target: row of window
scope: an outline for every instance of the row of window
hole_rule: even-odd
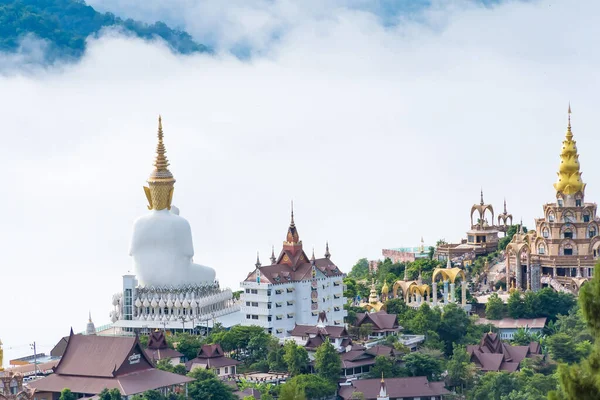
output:
[[[258,294],[258,290],[256,289],[245,289],[245,293],[250,294]],[[275,289],[275,294],[278,295],[283,293],[283,289],[277,289],[276,291]],[[287,288],[286,291],[288,293],[292,293],[294,292],[294,288]],[[271,289],[268,289],[266,294],[268,295],[266,296],[271,296]]]
[[[570,239],[575,239],[576,237],[575,231],[570,228],[567,228],[561,233],[560,238],[563,239],[567,238]],[[596,236],[597,234],[595,227],[593,227],[587,230],[587,238],[592,238]],[[548,229],[544,228],[542,231],[542,235],[545,239],[550,238],[550,233]]]
[[[570,211],[566,211],[562,216],[562,222],[569,222],[573,223],[578,221],[574,213]],[[586,211],[583,215],[582,217],[582,221],[585,222],[590,222],[591,218],[590,214]],[[555,222],[555,216],[553,212],[548,213],[548,221],[551,222]]]

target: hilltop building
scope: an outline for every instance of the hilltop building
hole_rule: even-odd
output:
[[[480,200],[479,204],[475,204],[471,207],[470,216],[471,228],[467,232],[467,238],[458,243],[453,244],[445,243],[439,245],[435,250],[434,257],[441,261],[449,259],[455,262],[459,261],[465,265],[464,260],[473,260],[476,256],[485,255],[493,252],[498,249],[499,235],[500,231],[506,233],[510,225],[512,225],[512,215],[508,213],[505,200],[503,213],[497,216],[497,225],[494,225],[495,212],[492,205],[485,203],[482,190],[480,194]],[[473,220],[473,215],[477,215],[477,220]]]
[[[242,309],[242,325],[258,325],[279,338],[287,337],[297,324],[314,326],[317,322],[320,310],[325,311],[328,320],[336,326],[342,326],[344,317],[348,314],[343,307],[346,301],[343,295],[343,279],[345,275],[331,260],[328,243],[323,258],[316,259],[314,254],[309,258],[304,251],[294,220],[294,214],[292,209],[290,225],[280,254],[276,258],[273,248],[270,265],[262,266],[258,257],[254,269],[240,285],[244,291],[241,295]]]
[[[211,327],[213,323],[218,322],[228,327],[239,323],[239,305],[234,301],[231,289],[222,289],[215,277],[215,269],[193,263],[194,251],[190,223],[179,214],[179,209],[172,205],[175,180],[170,170],[163,141],[162,123],[159,116],[158,133],[158,142],[153,170],[144,189],[148,203],[149,212],[138,219],[134,224],[130,250],[134,265],[134,273],[123,275],[123,291],[113,296],[112,328],[127,331],[142,331],[147,332],[157,328],[175,330],[202,326]]]
[[[424,243],[423,237],[421,237],[421,241],[419,247],[405,247],[386,249],[382,249],[382,254],[385,258],[389,258],[393,263],[404,262],[413,262],[418,259],[425,258],[429,258],[429,248],[432,246],[426,246]]]
[[[507,286],[514,286],[520,290],[530,289],[536,291],[545,286],[551,286],[556,290],[577,293],[579,289],[592,275],[594,266],[600,254],[599,218],[596,214],[597,210],[597,203],[585,202],[585,192],[586,184],[582,182],[578,152],[571,128],[571,110],[569,106],[568,115],[568,123],[565,139],[562,143],[558,173],[558,179],[554,185],[557,201],[543,205],[544,216],[535,220],[535,229],[526,233],[521,229],[513,237],[511,243],[507,246],[506,273],[508,277]]]

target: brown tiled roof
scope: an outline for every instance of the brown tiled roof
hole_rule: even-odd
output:
[[[311,279],[312,264],[309,262],[302,262],[292,266],[285,264],[276,264],[268,266],[262,266],[256,269],[247,276],[246,281],[256,281],[256,272],[259,268],[261,276],[261,282],[276,284]],[[315,265],[317,269],[327,277],[336,276],[341,276],[344,274],[327,258],[315,259]],[[293,257],[298,258],[301,252],[297,252]]]
[[[38,392],[50,392],[59,393],[65,388],[69,388],[73,393],[94,394],[98,394],[105,388],[109,389],[118,388],[122,395],[127,396],[147,391],[169,386],[192,382],[193,379],[180,375],[156,369],[148,369],[131,373],[114,378],[102,377],[87,377],[63,375],[52,374],[42,379],[31,382],[27,384]]]
[[[66,337],[61,338],[59,342],[55,345],[53,349],[51,350],[50,355],[54,357],[62,357],[66,348],[68,342],[69,336],[64,336]]]
[[[7,371],[18,373],[25,375],[25,376],[34,374],[36,369],[39,374],[45,371],[49,371],[56,367],[60,360],[56,359],[48,362],[37,364],[37,369],[34,364],[28,364],[9,368]]]
[[[316,349],[326,341],[326,337],[321,334],[319,334],[314,337],[309,338],[304,346],[308,349]]]
[[[467,351],[471,356],[471,360],[483,371],[505,371],[512,372],[518,370],[520,364],[523,359],[528,358],[536,357],[541,355],[541,346],[537,343],[531,343],[527,346],[512,346],[501,341],[497,333],[485,333],[478,345],[467,345]]]
[[[237,360],[222,356],[223,357],[211,358],[201,358],[197,357],[185,363],[187,371],[190,371],[194,364],[201,364],[206,366],[206,368],[219,368],[241,364],[241,362]]]
[[[427,398],[444,395],[451,393],[444,387],[444,382],[428,382],[427,377],[408,377],[406,378],[389,378],[385,380],[388,395],[390,399],[401,398],[414,398],[416,397]],[[381,386],[381,379],[363,379],[354,381],[353,380],[350,386],[342,386],[339,391],[339,396],[345,400],[350,399],[353,392],[359,392],[363,393],[366,400],[375,400],[379,393]]]
[[[153,364],[141,348],[137,337],[100,336],[92,335],[74,335],[72,330],[63,356],[55,369],[55,374],[64,375],[72,375],[90,377],[104,377],[111,378],[117,375],[142,369],[152,368]],[[140,356],[139,363],[126,363],[127,358],[135,354]]]
[[[479,318],[475,323],[481,325],[486,325],[490,324],[497,328],[502,329],[509,329],[528,328],[543,329],[548,319],[544,317],[542,318],[526,319],[522,319],[504,318],[500,320],[491,320],[483,318]]]
[[[207,366],[207,368],[218,368],[237,365],[242,363],[238,361],[224,356],[224,352],[219,344],[206,344],[199,349],[197,357],[185,363],[189,372],[193,366],[193,364],[202,364]]]
[[[291,336],[299,336],[299,337],[311,335],[315,335],[320,334],[327,337],[336,338],[348,337],[349,335],[344,326],[330,326],[320,327],[309,325],[297,325],[289,332]]]
[[[164,331],[156,330],[149,335],[147,348],[150,349],[164,349],[168,348],[168,344],[165,336]]]
[[[356,318],[355,326],[361,326],[362,324],[369,323],[373,324],[374,328],[373,330],[377,332],[394,331],[402,330],[403,328],[397,324],[397,314],[388,314],[384,311],[380,311],[375,313],[356,313],[357,320]]]
[[[182,358],[183,354],[171,348],[155,349],[148,348],[143,350],[149,359],[153,361],[157,361],[165,359]]]
[[[343,353],[340,356],[342,368],[352,368],[360,366],[369,365],[374,365],[376,356],[367,352],[363,350],[351,350],[351,351]]]

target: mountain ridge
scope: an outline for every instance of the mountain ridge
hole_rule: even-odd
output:
[[[91,36],[96,38],[104,28],[117,28],[128,34],[146,40],[160,38],[166,42],[173,52],[182,54],[203,53],[212,53],[211,49],[205,45],[197,43],[187,32],[171,28],[161,21],[149,24],[129,19],[122,19],[109,12],[101,13],[97,11],[82,0],[0,0],[0,52],[11,53],[18,52],[24,38],[31,35],[48,43],[44,57],[46,62],[51,63],[58,60],[78,60],[85,53],[86,45],[86,39]]]

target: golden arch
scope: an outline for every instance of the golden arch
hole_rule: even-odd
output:
[[[422,297],[424,298],[426,293],[428,298],[431,296],[431,290],[429,285],[427,284],[423,284],[421,285],[415,285],[410,287],[410,295],[418,294]]]
[[[410,289],[412,286],[416,286],[416,281],[406,281],[400,280],[402,281],[396,281],[393,286],[393,292],[394,298],[398,298],[398,289],[401,289],[403,297],[405,301],[408,299],[408,295],[410,294]]]
[[[466,276],[463,270],[459,268],[456,267],[452,268],[435,268],[432,278],[432,282],[435,282],[437,276],[441,276],[444,281],[448,280],[452,283],[454,283],[457,277],[460,276],[462,280],[466,282]]]

